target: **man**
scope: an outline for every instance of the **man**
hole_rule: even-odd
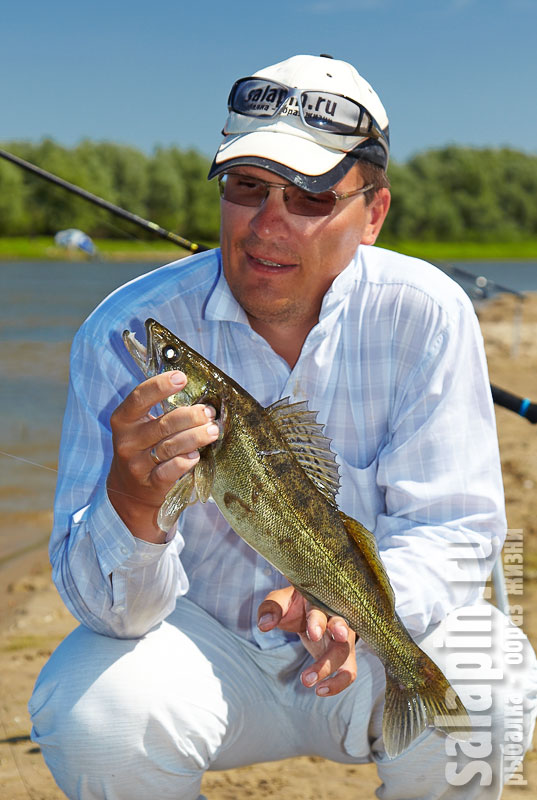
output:
[[[74,340],[51,552],[55,580],[69,609],[84,623],[57,650],[39,678],[31,703],[33,734],[62,790],[71,798],[198,798],[204,771],[312,753],[344,763],[377,762],[381,784],[379,798],[499,798],[503,781],[517,764],[503,761],[506,696],[517,696],[524,713],[521,752],[531,739],[535,710],[535,658],[524,636],[520,663],[509,668],[502,658],[506,624],[500,613],[478,599],[505,534],[502,488],[492,405],[480,333],[470,303],[457,286],[430,265],[373,247],[388,210],[388,118],[377,95],[349,64],[326,57],[297,56],[235,83],[229,98],[229,117],[209,177],[219,177],[222,199],[221,251],[200,254],[152,272],[115,292],[88,319]],[[342,620],[312,608],[228,527],[213,502],[185,510],[175,531],[165,534],[155,522],[166,491],[199,460],[199,450],[219,436],[213,408],[201,404],[159,416],[153,411],[160,401],[185,386],[188,376],[172,371],[142,382],[120,339],[123,328],[140,332],[151,315],[223,369],[266,405],[286,396],[308,402],[325,425],[340,466],[339,507],[374,532],[396,596],[398,614],[423,647],[448,673],[473,715],[476,740],[461,744],[430,728],[398,759],[387,759],[381,736],[385,669]]]

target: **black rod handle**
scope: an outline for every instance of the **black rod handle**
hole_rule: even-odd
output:
[[[492,395],[494,403],[510,410],[525,418],[531,423],[535,424],[537,421],[537,404],[532,402],[527,398],[522,398],[496,386],[491,384]]]

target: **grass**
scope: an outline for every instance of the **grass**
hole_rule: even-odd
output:
[[[161,240],[152,241],[128,240],[94,239],[101,260],[115,260],[119,261],[138,260],[167,260],[171,261],[189,254],[189,251]],[[87,256],[79,252],[71,253],[62,248],[56,247],[52,237],[6,237],[0,239],[0,260],[87,260]]]
[[[384,241],[381,236],[378,245],[430,261],[482,260],[537,260],[537,239],[509,242],[464,242]],[[150,241],[130,240],[96,239],[95,244],[103,261],[154,260],[171,261],[190,253],[186,250],[161,240]],[[84,254],[71,254],[61,248],[55,247],[52,237],[0,237],[0,260],[87,260]],[[215,242],[207,244],[216,246]]]
[[[508,242],[439,242],[413,241],[383,242],[381,238],[378,243],[380,246],[395,250],[408,255],[432,261],[483,260],[489,261],[500,260],[510,261],[517,260],[537,260],[537,239]]]

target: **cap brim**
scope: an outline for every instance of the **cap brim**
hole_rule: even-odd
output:
[[[219,163],[246,156],[256,156],[285,164],[301,174],[311,175],[311,163],[315,164],[315,174],[319,175],[327,172],[335,167],[338,162],[344,158],[345,152],[328,148],[300,136],[281,132],[276,133],[272,131],[258,130],[257,131],[226,136],[217,153],[215,160]]]
[[[364,140],[353,150],[349,153],[331,149],[297,136],[269,131],[255,131],[255,132],[226,136],[216,154],[208,175],[209,180],[235,166],[248,165],[255,166],[269,170],[308,191],[317,193],[330,189],[343,178],[358,159],[368,160],[382,167],[386,166],[387,156],[385,150],[379,142],[373,139]],[[311,164],[315,164],[318,174],[311,174]]]

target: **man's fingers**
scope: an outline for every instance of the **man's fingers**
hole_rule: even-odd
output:
[[[315,691],[318,696],[333,696],[345,690],[352,684],[356,677],[356,670],[352,671],[344,667],[342,667],[330,678],[318,684]]]
[[[146,473],[163,462],[175,459],[179,456],[183,458],[216,440],[219,434],[219,428],[213,423],[216,413],[213,407],[201,404],[179,407],[156,417],[149,413],[151,409],[173,393],[180,391],[186,384],[186,376],[180,370],[160,374],[143,382],[131,392],[112,414],[111,421],[115,453],[124,461],[141,458],[140,471]],[[175,468],[183,471],[189,466],[175,463]],[[165,479],[165,474],[161,472],[158,477]]]
[[[269,593],[258,608],[258,627],[263,631],[268,631],[278,626],[284,630],[294,632],[303,631],[305,622],[302,598],[292,585]]]
[[[112,414],[111,419],[112,427],[117,423],[132,423],[145,417],[153,407],[169,396],[182,390],[187,382],[186,376],[181,371],[171,371],[159,374],[140,383],[123,401]]]
[[[272,600],[265,599],[258,608],[258,626],[261,631],[268,631],[277,626],[282,616],[282,608],[278,603]]]
[[[153,422],[148,422],[143,434],[144,441],[149,439],[148,452],[153,461],[158,464],[175,458],[179,456],[186,456],[215,441],[218,437],[220,432],[218,427],[205,412],[205,406],[195,406],[176,410],[185,412],[182,416],[175,415],[170,425],[186,426],[163,439],[159,436],[160,430],[153,427]],[[170,417],[176,413],[171,412],[165,417]],[[150,448],[151,442],[158,442]]]
[[[160,505],[169,487],[194,466],[199,457],[199,450],[215,441],[219,435],[219,428],[214,424],[215,408],[201,404],[177,407],[168,413],[155,417],[149,412],[151,408],[174,393],[179,392],[187,384],[186,376],[179,370],[155,376],[143,382],[131,392],[112,414],[111,420],[114,454],[108,478],[108,489],[114,493],[116,511],[125,518],[128,512],[123,509],[119,493],[137,499],[146,508]]]
[[[334,633],[328,628],[320,642],[312,644],[309,639],[302,638],[306,647],[316,659],[314,663],[305,668],[301,676],[303,684],[308,687],[314,687],[317,694],[321,696],[327,696],[337,694],[347,688],[355,679],[357,674],[355,648],[355,634],[345,625],[340,630],[339,625],[335,625],[336,635],[340,636],[347,635],[347,639],[343,641],[335,641],[333,637]],[[339,624],[345,622],[340,618],[335,618]]]
[[[313,607],[308,603],[307,605],[306,618],[307,622],[306,631],[307,636],[311,642],[319,642],[325,633],[327,626],[327,617],[324,612],[317,608]]]
[[[346,621],[340,616],[334,616],[329,619],[327,626],[328,630],[334,641],[343,643],[348,641],[350,636],[353,634]]]
[[[159,465],[155,464],[152,468],[149,479],[150,483],[155,487],[162,486],[165,491],[182,476],[191,470],[199,460],[200,456],[199,452],[196,450],[188,454],[176,457],[170,460],[162,461]]]
[[[304,670],[301,677],[304,685],[308,687],[314,687],[317,694],[321,696],[336,694],[348,687],[356,679],[356,663],[354,647],[348,643],[340,644],[332,641],[324,655]]]
[[[305,687],[314,687],[316,694],[320,696],[333,696],[347,688],[355,679],[357,674],[355,648],[356,635],[341,616],[327,617],[326,613],[310,604],[292,586],[271,592],[260,605],[258,611],[258,626],[263,632],[278,627],[283,630],[299,633],[303,645],[313,657],[314,663],[305,668],[300,676]]]

